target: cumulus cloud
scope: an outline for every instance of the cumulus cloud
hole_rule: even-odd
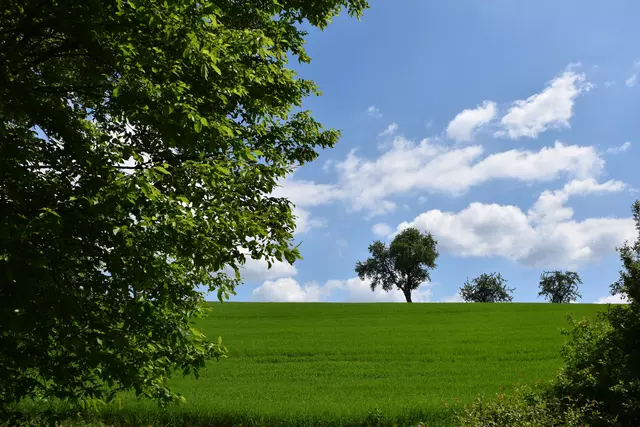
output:
[[[446,131],[447,137],[459,142],[472,141],[474,132],[478,127],[488,123],[496,117],[497,113],[495,102],[485,101],[474,109],[466,109],[459,113],[448,125]]]
[[[596,304],[627,304],[629,303],[627,299],[622,295],[618,294],[614,295],[612,295],[604,296],[595,301]]]
[[[378,287],[375,291],[371,291],[369,280],[364,281],[356,277],[345,280],[328,280],[324,286],[332,294],[339,292],[343,295],[339,298],[347,302],[406,302],[405,298],[402,292],[397,289],[387,292]],[[429,288],[429,284],[424,284],[412,292],[412,300],[415,302],[426,302],[430,300],[433,291]]]
[[[510,179],[526,182],[546,182],[560,177],[583,178],[598,176],[604,166],[604,162],[593,146],[566,145],[558,141],[552,146],[544,147],[537,151],[516,149],[495,153],[483,157],[484,148],[477,145],[453,148],[424,139],[417,144],[398,135],[393,141],[393,146],[377,158],[369,159],[359,156],[356,151],[351,151],[343,161],[332,162],[328,167],[337,172],[337,183],[326,184],[305,180],[297,180],[292,177],[283,180],[271,195],[278,197],[285,197],[292,201],[298,209],[306,210],[310,207],[341,201],[347,204],[350,210],[358,212],[364,211],[370,216],[392,212],[397,206],[392,197],[418,190],[451,194],[461,194],[473,187],[496,179]],[[310,217],[301,212],[299,230],[305,230]],[[310,226],[322,226],[322,221],[318,221]]]
[[[573,267],[589,261],[596,260],[614,251],[621,243],[634,237],[635,229],[632,218],[591,218],[580,221],[573,220],[573,210],[563,205],[571,195],[620,191],[625,185],[616,180],[602,184],[588,179],[572,181],[556,192],[544,191],[527,214],[516,206],[495,204],[473,203],[459,212],[445,212],[438,210],[431,210],[421,214],[409,222],[400,223],[398,230],[411,226],[432,232],[444,250],[460,256],[500,256],[530,266],[566,268]]]
[[[528,213],[529,220],[538,223],[553,223],[568,220],[573,217],[574,212],[571,208],[564,206],[570,196],[577,195],[585,195],[591,193],[595,193],[618,192],[623,190],[626,186],[623,182],[615,180],[610,180],[599,185],[593,178],[582,180],[574,180],[565,185],[562,190],[554,191],[544,191],[540,196]]]
[[[622,152],[624,152],[631,148],[632,144],[628,140],[621,145],[616,147],[612,147],[608,149],[607,148],[607,153],[614,154],[618,154]]]
[[[442,299],[442,302],[448,303],[452,303],[465,302],[459,292],[456,294],[451,296],[447,296]]]
[[[458,148],[452,148],[434,143],[426,139],[417,144],[402,137],[396,137],[390,150],[375,159],[371,160],[358,156],[356,151],[351,151],[344,161],[336,162],[333,166],[338,172],[339,181],[337,185],[353,211],[367,211],[370,216],[387,213],[396,210],[396,205],[390,197],[417,190],[455,194],[460,194],[474,186],[498,179],[513,179],[525,182],[541,182],[553,180],[561,176],[584,178],[599,175],[604,163],[594,148],[587,146],[567,145],[557,142],[552,146],[535,151],[516,149],[492,154],[483,158],[483,147],[477,145]]]
[[[327,221],[323,218],[312,218],[310,213],[302,208],[294,207],[293,210],[293,215],[295,216],[296,226],[295,234],[302,234],[307,232],[315,228],[322,228],[327,226]]]
[[[286,198],[298,207],[306,207],[317,206],[327,204],[342,198],[346,195],[343,190],[334,184],[322,184],[306,180],[297,180],[290,176],[279,182],[279,184],[274,190],[271,195],[274,197],[279,197]]]
[[[322,225],[322,220],[312,223],[308,214],[310,207],[329,204],[339,201],[346,204],[351,212],[365,212],[367,217],[389,213],[398,209],[394,197],[419,190],[459,196],[473,187],[493,180],[508,179],[524,182],[546,182],[562,177],[572,179],[584,179],[598,176],[605,163],[593,146],[565,145],[558,141],[552,146],[544,147],[537,151],[516,149],[485,155],[483,146],[477,145],[452,147],[441,143],[437,139],[426,139],[416,142],[395,134],[390,144],[378,157],[366,158],[353,149],[343,160],[326,162],[322,170],[337,173],[336,182],[329,184],[291,178],[283,179],[272,195],[290,199],[301,212],[298,230],[305,230]],[[544,90],[524,100],[516,101],[501,121],[502,132],[512,138],[524,136],[532,137],[548,128],[567,126],[573,113],[574,98],[591,87],[585,80],[584,74],[577,74],[575,63],[548,84]],[[496,116],[496,103],[486,101],[475,109],[464,110],[453,119],[447,128],[447,134],[457,140],[470,140],[478,126],[484,126]],[[396,132],[397,124],[392,122],[382,134],[390,136]],[[374,104],[367,109],[372,114],[380,113]]]
[[[367,109],[366,111],[369,116],[376,118],[380,118],[382,117],[382,113],[380,112],[379,108],[374,105],[370,105]]]
[[[288,277],[279,279],[275,281],[268,280],[252,291],[252,297],[254,301],[273,302],[310,302],[319,301],[321,296],[321,290],[316,284],[310,284],[302,286],[293,278]]]
[[[591,89],[592,85],[586,82],[584,74],[569,70],[552,80],[542,92],[535,94],[524,100],[516,100],[501,121],[505,133],[512,139],[523,137],[535,138],[540,133],[552,128],[570,127],[569,121],[572,116],[575,99],[578,95]]]
[[[394,122],[390,124],[389,124],[385,130],[377,135],[381,137],[393,135],[397,130],[399,126],[398,125],[398,124]]]
[[[351,302],[406,302],[403,293],[397,289],[387,292],[379,288],[371,292],[370,282],[361,280],[357,277],[344,280],[329,280],[322,286],[312,283],[301,285],[293,278],[283,278],[276,281],[267,281],[252,291],[252,299],[256,301],[283,302],[314,302],[331,300],[337,297],[340,301]],[[411,294],[414,302],[425,302],[430,300],[432,292],[428,284],[423,284]]]
[[[286,198],[294,204],[293,214],[296,218],[296,234],[302,234],[307,232],[311,229],[325,227],[328,222],[323,218],[313,218],[308,209],[310,207],[331,203],[344,197],[344,193],[341,189],[334,185],[328,184],[320,184],[313,181],[297,180],[291,176],[281,181],[270,196]]]
[[[387,236],[391,234],[393,230],[392,229],[388,224],[384,223],[377,223],[372,227],[372,231],[375,235],[382,236]]]

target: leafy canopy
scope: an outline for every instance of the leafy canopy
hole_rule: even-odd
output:
[[[269,197],[277,181],[298,165],[315,159],[318,148],[333,147],[340,134],[334,130],[326,130],[300,107],[304,97],[318,92],[313,82],[299,78],[286,66],[290,57],[305,62],[303,22],[323,29],[343,7],[358,17],[368,5],[366,0],[244,0],[86,0],[77,2],[28,0],[5,0],[0,15],[0,302],[0,408],[29,396],[55,397],[85,403],[112,397],[122,389],[164,401],[180,399],[165,383],[174,370],[197,373],[208,359],[225,356],[221,342],[211,342],[193,327],[191,319],[203,311],[201,290],[216,290],[221,301],[234,291],[245,256],[293,262],[300,254],[291,244],[295,224],[289,200]],[[237,272],[230,277],[223,273],[226,266]]]
[[[435,261],[439,255],[436,249],[437,242],[429,232],[422,234],[417,228],[407,228],[398,234],[393,240],[389,246],[380,241],[376,241],[369,246],[369,251],[372,256],[363,262],[357,261],[355,270],[361,280],[370,279],[372,292],[380,285],[387,292],[396,288],[400,289],[403,293],[407,302],[412,302],[411,291],[418,288],[424,281],[430,281],[429,269],[434,269],[436,266]]]
[[[551,303],[569,303],[582,297],[578,290],[578,284],[583,284],[577,272],[568,271],[552,271],[543,273],[540,278],[540,291],[538,296],[543,296],[548,299]]]
[[[467,280],[460,289],[460,294],[464,301],[469,302],[491,303],[500,302],[510,302],[513,300],[512,293],[516,288],[508,288],[506,284],[507,281],[498,273],[485,274],[485,273],[471,280]]]

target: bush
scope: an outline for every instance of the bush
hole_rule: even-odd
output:
[[[591,319],[570,320],[573,327],[567,334],[569,339],[562,352],[565,363],[554,382],[547,388],[535,391],[521,390],[507,397],[502,395],[497,399],[486,402],[480,399],[461,413],[460,420],[462,426],[527,426],[531,425],[570,426],[579,425],[623,427],[640,426],[640,201],[636,201],[632,209],[639,237],[633,245],[626,243],[619,250],[623,266],[619,280],[611,286],[611,294],[622,296],[628,301],[628,305],[609,306],[608,310]]]
[[[565,365],[560,372],[551,392],[563,407],[572,404],[584,405],[590,403],[598,409],[598,413],[586,414],[585,421],[594,426],[640,426],[640,317],[636,306],[613,306],[596,318],[573,321],[573,329],[569,332],[570,340],[563,350]]]
[[[620,272],[620,279],[610,287],[613,295],[618,294],[628,300],[629,305],[609,306],[608,310],[595,319],[573,322],[574,329],[569,333],[570,339],[563,351],[565,365],[561,371],[552,392],[563,404],[568,396],[584,406],[588,402],[596,402],[599,413],[595,416],[589,416],[585,419],[592,425],[621,426],[640,426],[640,201],[636,201],[632,209],[639,235],[637,241],[632,245],[626,243],[619,250],[623,268]]]
[[[583,420],[586,413],[595,410],[591,404],[582,406],[574,405],[562,408],[557,401],[546,394],[546,389],[541,386],[535,388],[523,386],[518,388],[511,394],[500,394],[494,399],[486,399],[479,397],[462,411],[458,413],[458,422],[461,427],[481,427],[498,426],[521,427],[558,426],[571,427],[583,426]]]
[[[512,293],[516,288],[508,288],[506,284],[507,280],[502,277],[500,273],[493,273],[489,274],[482,274],[478,277],[471,280],[467,280],[460,289],[460,294],[464,301],[469,302],[487,303],[504,302],[510,302],[513,300]]]

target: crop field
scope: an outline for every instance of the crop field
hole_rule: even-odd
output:
[[[199,379],[177,377],[172,381],[188,400],[187,404],[162,410],[150,402],[125,398],[119,408],[111,407],[101,415],[108,425],[335,425],[359,424],[380,417],[403,424],[425,421],[429,425],[451,425],[453,411],[480,394],[491,396],[516,384],[530,384],[553,377],[561,363],[558,351],[564,339],[559,329],[567,327],[566,315],[591,316],[604,306],[573,304],[336,304],[225,303],[213,305],[211,315],[198,324],[212,338],[221,335],[230,352],[227,359],[209,364]]]

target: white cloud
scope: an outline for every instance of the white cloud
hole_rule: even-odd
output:
[[[513,179],[526,182],[545,182],[562,176],[585,178],[599,175],[604,163],[594,148],[587,146],[567,145],[557,142],[553,147],[545,147],[538,151],[520,150],[515,149],[494,154],[481,158],[483,151],[482,146],[470,146],[459,148],[450,148],[424,140],[417,145],[401,137],[396,137],[392,148],[376,159],[370,160],[359,157],[355,151],[350,152],[345,160],[334,164],[339,176],[338,186],[353,211],[368,211],[369,215],[388,213],[396,209],[396,205],[389,197],[416,190],[460,194],[472,187],[496,179]]]
[[[564,206],[570,196],[577,195],[585,195],[591,193],[596,193],[617,192],[622,191],[626,186],[622,181],[610,180],[602,184],[598,184],[593,178],[589,179],[572,181],[565,185],[562,190],[554,191],[544,191],[540,196],[528,213],[528,217],[532,222],[541,223],[557,222],[568,220],[573,217],[574,212],[571,208]]]
[[[328,280],[324,287],[332,292],[339,291],[344,294],[342,300],[349,302],[406,302],[405,298],[402,292],[397,289],[387,292],[378,287],[375,291],[371,290],[369,281],[361,280],[357,277],[346,280]],[[413,302],[424,302],[429,301],[432,294],[429,284],[424,284],[412,292],[412,298]]]
[[[604,162],[595,148],[590,146],[566,145],[558,141],[552,146],[544,147],[537,151],[514,149],[483,156],[483,146],[448,147],[428,139],[415,143],[401,136],[396,136],[390,149],[373,159],[361,157],[353,149],[343,161],[334,161],[326,166],[337,173],[337,182],[328,184],[305,180],[297,180],[291,176],[281,181],[279,186],[273,191],[272,196],[287,198],[295,204],[299,218],[297,233],[325,224],[323,220],[311,220],[307,212],[310,207],[329,204],[339,201],[347,204],[350,211],[367,213],[367,217],[388,213],[397,209],[394,197],[407,193],[421,191],[459,195],[473,187],[493,180],[508,179],[524,182],[547,182],[561,177],[584,179],[598,176],[604,167]],[[422,203],[426,200],[424,194],[418,199]]]
[[[626,81],[625,79],[625,84],[629,87],[634,87],[636,84],[637,77],[637,73],[632,74]]]
[[[294,180],[292,176],[281,181],[271,194],[270,196],[286,198],[294,204],[293,215],[296,216],[296,234],[300,234],[305,233],[314,228],[326,227],[327,221],[323,218],[313,218],[310,212],[306,208],[331,203],[344,197],[343,191],[334,185],[328,184],[320,184],[313,181],[299,180]]]
[[[464,301],[460,294],[461,293],[458,293],[452,296],[447,296],[443,298],[442,302],[449,303],[465,302]]]
[[[410,222],[402,222],[396,230],[412,226],[432,232],[444,250],[460,256],[500,256],[526,265],[565,268],[573,267],[588,261],[596,260],[614,251],[617,246],[634,237],[635,227],[631,218],[591,218],[581,221],[572,220],[573,210],[564,206],[569,196],[592,193],[621,191],[625,186],[618,181],[610,181],[599,185],[592,179],[569,182],[563,189],[555,192],[545,191],[526,215],[518,206],[472,203],[460,212],[443,212],[439,210],[431,210],[419,215]]]
[[[497,113],[495,102],[485,101],[474,109],[466,109],[459,113],[448,125],[446,131],[447,137],[459,142],[467,141],[471,141],[475,130],[479,127],[488,123],[496,117]]]
[[[296,225],[295,234],[302,234],[307,232],[315,228],[322,228],[327,226],[327,221],[323,218],[311,218],[311,214],[306,210],[302,209],[303,208],[294,207],[292,212],[295,217]]]
[[[274,197],[279,197],[286,198],[298,207],[307,207],[327,204],[344,197],[345,195],[343,190],[337,186],[332,184],[320,184],[313,181],[301,180],[296,180],[291,176],[279,182],[279,185],[274,190],[271,195]]]
[[[366,111],[369,116],[376,118],[380,118],[382,117],[382,113],[380,112],[379,108],[374,105],[370,105],[367,109]]]
[[[321,286],[314,283],[300,285],[294,278],[283,278],[276,281],[267,281],[252,291],[252,299],[257,301],[284,302],[310,302],[325,301],[335,298],[338,293],[341,301],[349,302],[405,302],[405,298],[402,292],[396,289],[387,293],[379,287],[375,291],[371,290],[369,281],[362,281],[357,277],[344,280],[330,280]],[[414,302],[425,302],[430,300],[432,292],[428,284],[423,284],[411,294]]]
[[[627,304],[629,303],[627,299],[622,295],[618,294],[614,295],[612,295],[604,296],[595,301],[596,304]]]
[[[573,107],[575,99],[578,95],[591,89],[592,85],[585,82],[585,75],[569,70],[552,80],[542,92],[535,94],[524,100],[517,100],[502,119],[501,124],[510,138],[516,139],[524,136],[534,138],[540,133],[552,128],[570,127],[569,121],[573,114]]]
[[[274,260],[270,269],[266,260],[262,259],[254,259],[249,256],[249,251],[245,249],[241,249],[241,252],[245,255],[246,263],[239,268],[241,276],[244,282],[252,283],[261,282],[268,280],[273,280],[284,277],[293,276],[297,274],[297,268],[285,261],[280,261]],[[223,270],[232,277],[234,273],[231,268],[228,267]]]
[[[394,197],[418,190],[456,195],[462,194],[472,187],[494,180],[509,179],[524,182],[547,182],[561,177],[582,179],[598,177],[605,163],[593,146],[566,145],[558,141],[553,145],[536,151],[516,149],[485,155],[481,145],[454,147],[440,143],[437,138],[414,142],[396,134],[389,148],[376,158],[364,158],[353,149],[342,161],[326,162],[322,170],[337,172],[337,182],[329,184],[295,179],[291,176],[281,182],[272,195],[289,198],[300,210],[341,201],[347,204],[350,211],[365,212],[367,217],[388,213],[398,209]],[[501,121],[502,132],[510,137],[531,136],[551,127],[568,126],[575,97],[591,87],[583,74],[575,73],[575,63],[564,73],[550,82],[542,92],[515,103]],[[487,102],[475,109],[462,111],[450,124],[446,132],[461,140],[471,138],[476,127],[495,116],[495,103]],[[310,216],[302,214],[299,230],[307,230]],[[397,125],[392,122],[384,133],[395,132]],[[376,114],[377,108],[373,105],[367,110]],[[323,221],[319,220],[310,226],[321,226]]]
[[[277,302],[310,302],[319,301],[321,296],[321,290],[316,284],[310,284],[302,286],[298,284],[296,280],[290,277],[279,279],[275,281],[266,281],[261,285],[252,291],[252,296],[254,301]]]
[[[631,142],[627,141],[620,146],[614,147],[607,149],[607,153],[616,154],[627,151],[632,146]]]
[[[375,235],[382,236],[386,236],[390,235],[393,231],[391,227],[388,224],[384,223],[377,223],[372,227],[372,231]]]
[[[380,137],[393,135],[397,130],[399,126],[398,125],[398,124],[394,122],[390,124],[389,124],[385,130],[378,134]]]

